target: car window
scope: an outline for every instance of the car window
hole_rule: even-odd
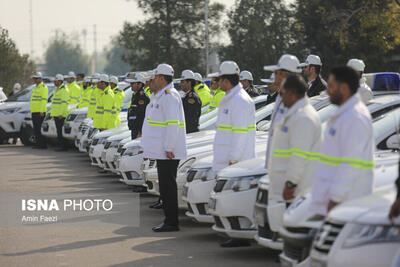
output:
[[[400,122],[400,108],[397,109],[379,117],[379,118],[375,119],[373,125],[375,140],[379,141],[380,142],[399,130]]]

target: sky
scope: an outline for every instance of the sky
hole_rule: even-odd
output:
[[[61,29],[68,34],[77,33],[80,39],[80,43],[87,53],[92,54],[94,50],[94,42],[93,25],[96,24],[97,38],[97,52],[102,51],[110,42],[111,36],[116,36],[121,29],[125,21],[133,23],[145,18],[138,8],[135,0],[24,0],[0,0],[0,26],[8,30],[10,36],[16,43],[18,49],[23,53],[30,54],[31,50],[30,33],[30,1],[32,1],[33,51],[34,59],[42,59],[43,54],[47,46],[47,42],[57,29]],[[231,8],[236,0],[212,0],[209,2],[218,2],[224,4],[227,8]],[[86,43],[83,32],[85,30],[87,31],[86,38]]]

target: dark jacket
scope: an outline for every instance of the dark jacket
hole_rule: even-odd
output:
[[[189,133],[198,132],[199,130],[199,119],[201,114],[201,110],[202,104],[200,98],[193,88],[192,90],[186,93],[186,94],[184,98],[182,98],[182,102],[185,116],[186,131],[187,135]]]
[[[319,75],[312,83],[311,87],[308,89],[307,94],[308,97],[311,97],[319,95],[322,91],[326,90],[327,86],[327,84],[325,80],[323,80]]]
[[[397,198],[400,198],[400,160],[399,163],[399,174],[397,179],[395,183],[396,183],[397,191]]]
[[[266,106],[267,105],[271,103],[275,102],[278,94],[276,91],[273,95],[269,94],[268,94]]]
[[[150,101],[150,100],[143,88],[132,94],[131,103],[131,104],[128,110],[128,125],[129,129],[138,133],[141,133],[143,124],[145,117],[146,108]]]
[[[260,95],[258,92],[256,92],[254,87],[252,86],[249,87],[244,90],[249,94],[249,96],[253,98],[254,97],[256,97]]]

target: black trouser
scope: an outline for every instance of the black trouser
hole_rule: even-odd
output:
[[[131,138],[132,140],[136,139],[138,135],[138,131],[134,129],[131,129]]]
[[[33,129],[35,137],[36,137],[36,144],[37,146],[46,147],[46,140],[44,136],[42,136],[41,132],[41,128],[43,120],[44,120],[45,116],[40,116],[40,112],[36,112],[31,114],[32,116]]]
[[[57,136],[58,146],[62,148],[67,148],[67,143],[65,139],[62,134],[62,128],[64,124],[65,119],[63,116],[60,120],[58,117],[54,117],[54,119],[57,131]]]
[[[168,225],[175,226],[179,226],[178,217],[178,206],[177,185],[176,181],[177,171],[179,160],[157,160],[157,169],[159,185],[160,196],[163,202],[165,218],[164,223]]]

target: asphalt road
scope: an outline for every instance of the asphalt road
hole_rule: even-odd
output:
[[[207,225],[201,225],[192,221],[182,213],[180,217],[181,231],[172,233],[153,233],[151,227],[159,224],[162,220],[162,211],[147,208],[156,198],[144,193],[135,196],[127,186],[119,182],[117,176],[108,174],[99,174],[96,168],[91,166],[87,156],[76,151],[62,152],[55,152],[51,149],[45,150],[34,150],[28,147],[8,145],[1,145],[0,150],[0,196],[12,193],[20,195],[36,193],[43,194],[83,195],[89,198],[108,194],[132,196],[132,201],[138,201],[140,216],[135,213],[109,217],[106,221],[101,216],[88,218],[82,217],[80,221],[66,225],[62,223],[29,225],[5,225],[1,218],[12,217],[9,213],[0,215],[0,266],[175,266],[280,266],[276,261],[278,253],[263,248],[254,243],[251,247],[239,248],[221,248],[218,243],[220,237]]]

